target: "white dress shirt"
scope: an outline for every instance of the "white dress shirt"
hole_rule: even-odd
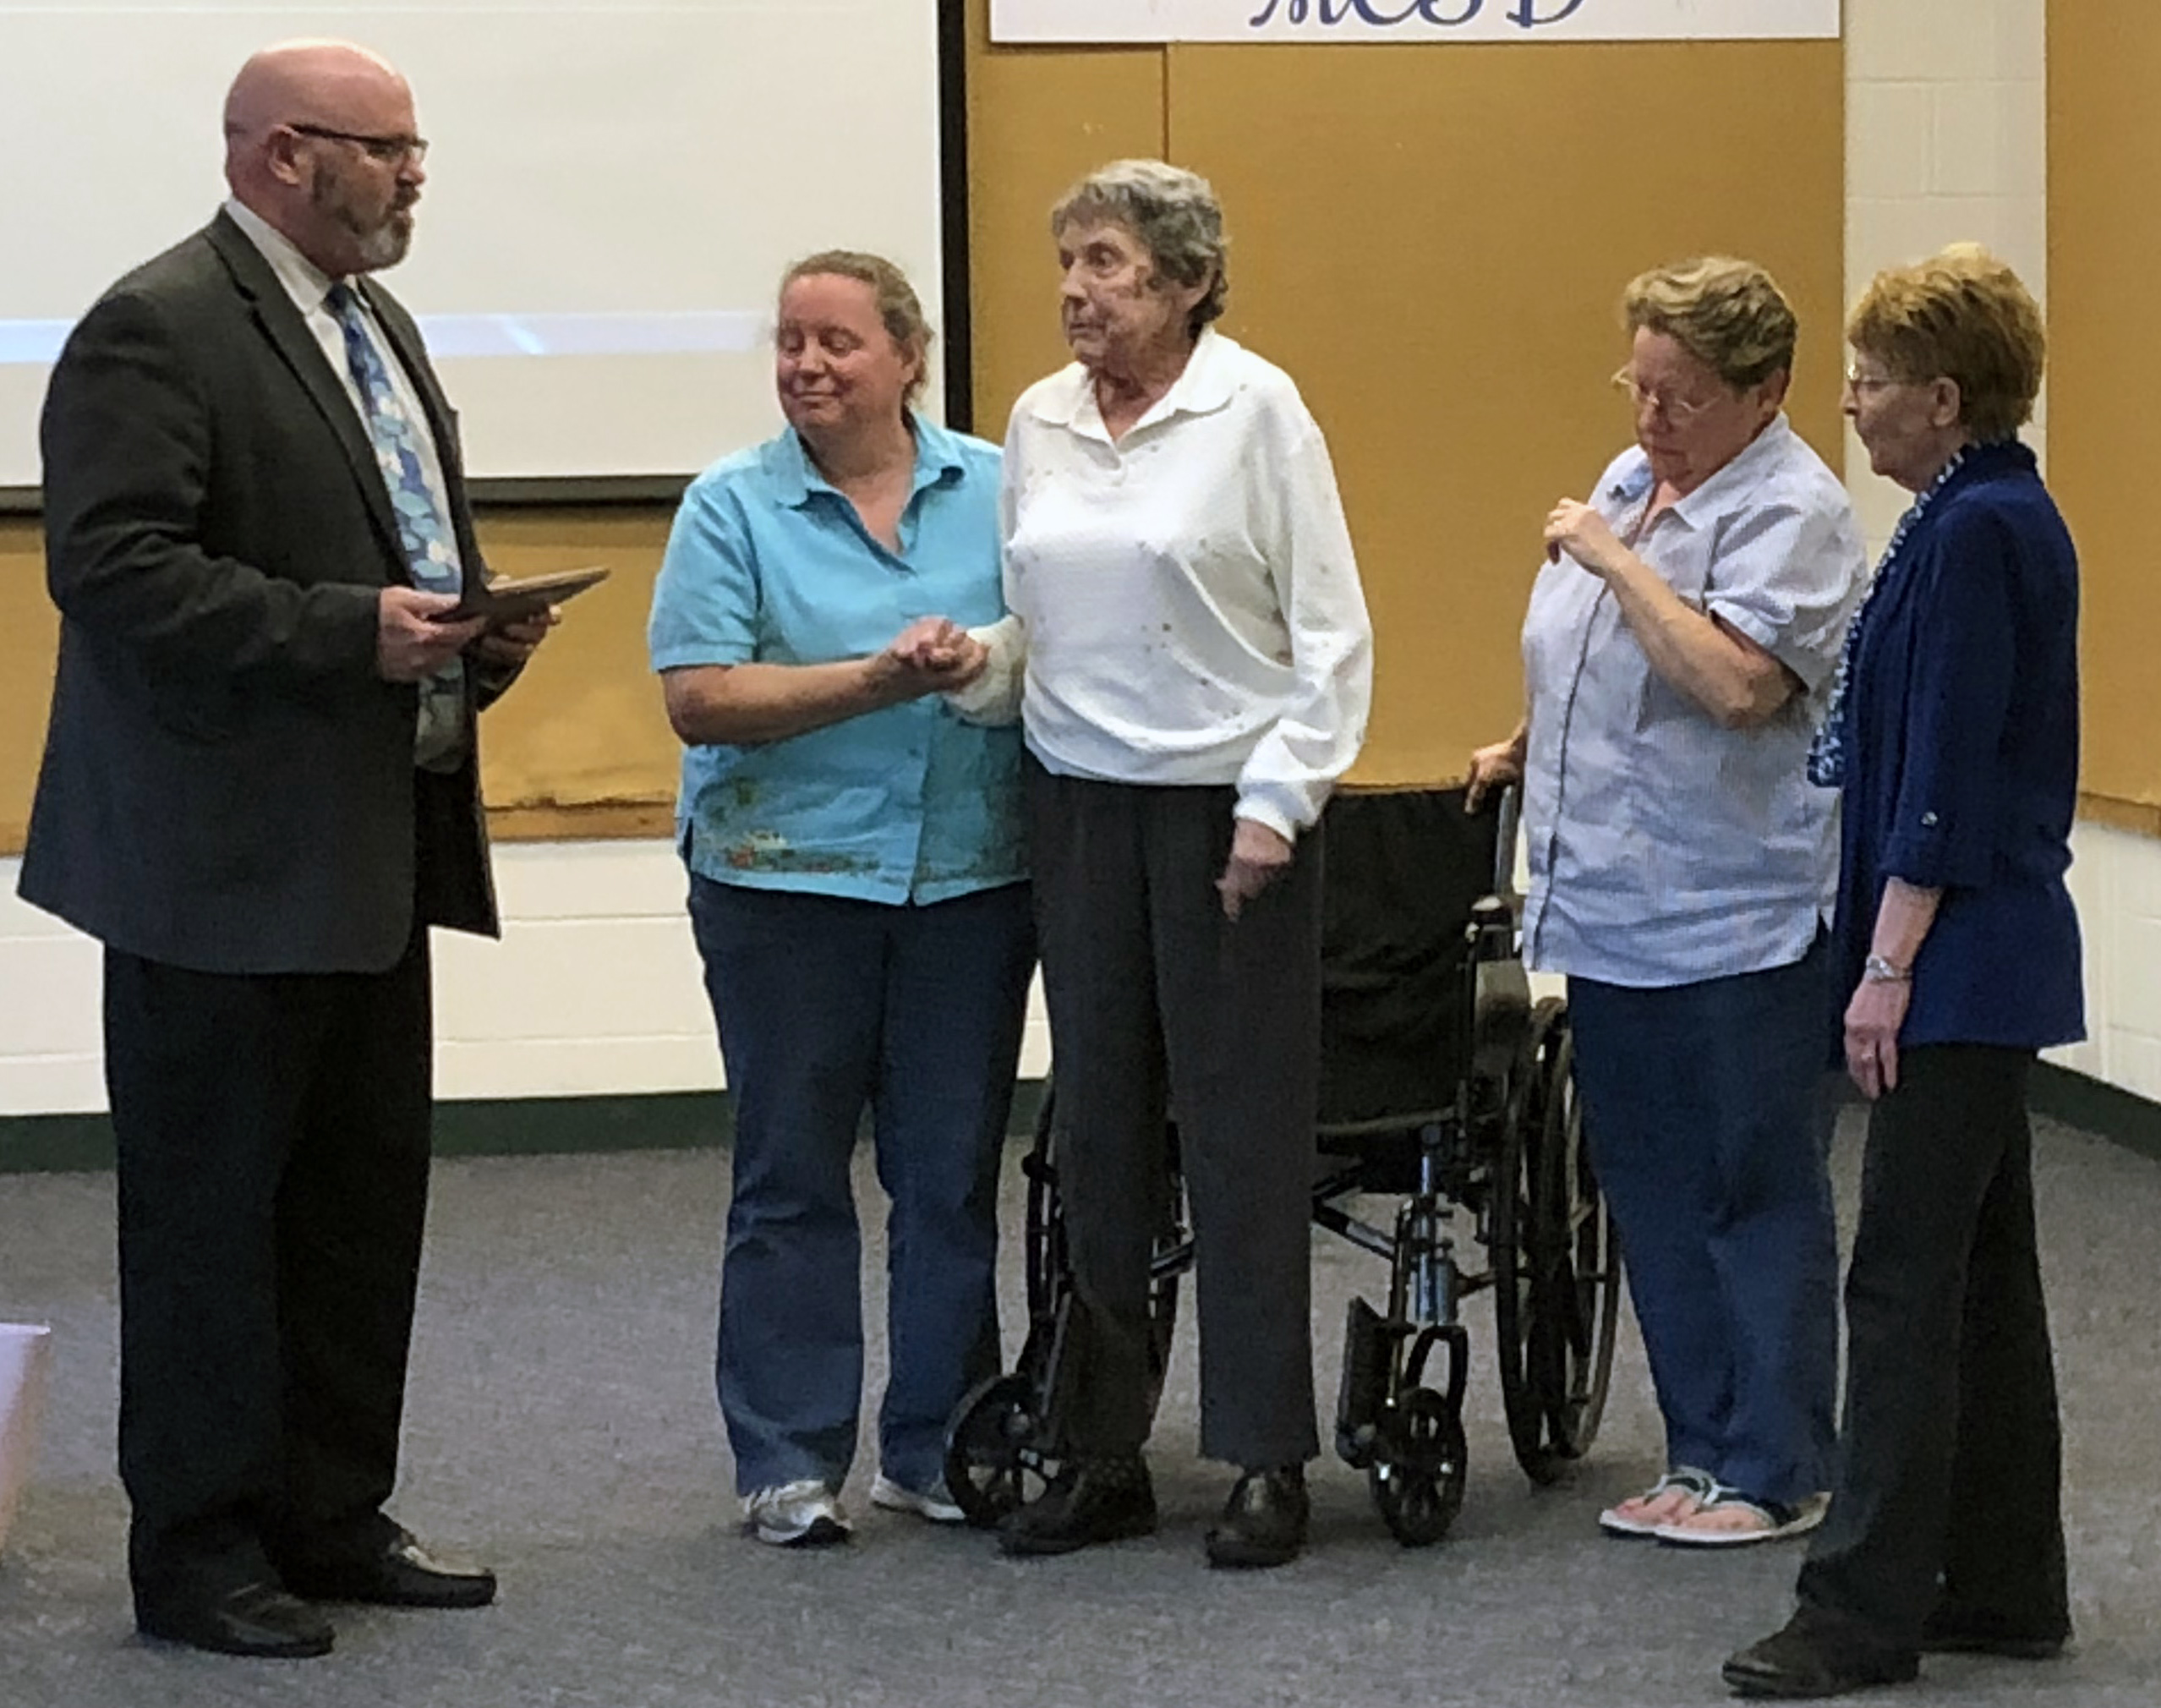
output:
[[[1019,706],[1029,749],[1053,774],[1146,785],[1234,785],[1235,813],[1293,837],[1313,823],[1363,742],[1371,696],[1371,631],[1325,440],[1288,375],[1209,328],[1171,390],[1115,443],[1103,424],[1090,374],[1077,363],[1033,386],[1016,403],[1007,435],[1001,502],[1008,621],[983,633],[993,653],[985,680],[954,698],[968,716],[993,717],[1020,677]]]
[[[288,293],[366,429],[369,419],[366,402],[351,369],[341,324],[326,304],[326,297],[337,281],[314,264],[284,235],[235,198],[226,201],[224,210],[260,251]],[[429,419],[418,390],[382,329],[364,292],[355,291],[364,324],[414,435],[425,476],[433,492],[446,504],[447,484]],[[457,550],[454,530],[446,530],[446,540],[454,556]]]

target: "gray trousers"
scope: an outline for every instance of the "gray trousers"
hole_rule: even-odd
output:
[[[1076,1298],[1069,1330],[1067,1434],[1077,1454],[1136,1452],[1149,1435],[1147,1269],[1163,1196],[1165,1109],[1174,1112],[1196,1248],[1202,1453],[1250,1470],[1301,1463],[1317,1453],[1310,1322],[1310,1206],[1318,1070],[1321,849],[1317,831],[1302,837],[1289,873],[1228,922],[1215,890],[1232,838],[1232,788],[1127,786],[1054,776],[1031,759],[1026,783],[1038,932],[1056,1073],[1058,1166]]]

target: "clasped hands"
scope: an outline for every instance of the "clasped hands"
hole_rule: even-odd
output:
[[[484,616],[454,622],[440,620],[440,613],[456,608],[457,598],[402,586],[385,588],[379,595],[376,653],[377,673],[391,682],[417,682],[439,672],[469,649],[479,662],[507,671],[523,665],[560,617],[554,606],[516,621],[496,622]]]
[[[944,616],[927,616],[911,623],[872,660],[873,670],[910,698],[963,688],[976,682],[989,665],[989,649],[966,630]]]

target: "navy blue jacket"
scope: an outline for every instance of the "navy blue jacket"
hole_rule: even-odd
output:
[[[2078,774],[2077,573],[2072,539],[2023,445],[1975,446],[1913,528],[1873,600],[1851,667],[1842,802],[1842,865],[1835,924],[1834,961],[1840,1010],[1858,982],[1887,878],[1944,891],[1940,906],[1917,960],[1902,1045],[1963,1043],[2038,1048],[2084,1037],[2079,926],[2065,882]]]

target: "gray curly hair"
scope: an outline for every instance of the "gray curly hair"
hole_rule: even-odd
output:
[[[1221,206],[1208,180],[1195,173],[1153,159],[1127,159],[1111,161],[1075,183],[1055,204],[1049,216],[1052,236],[1060,238],[1075,225],[1108,222],[1126,228],[1147,249],[1160,276],[1182,286],[1206,284],[1209,288],[1189,316],[1188,332],[1194,337],[1223,313],[1228,292],[1227,247]]]

